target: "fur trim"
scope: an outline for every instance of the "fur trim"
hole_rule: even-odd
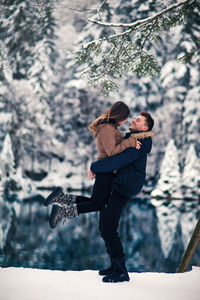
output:
[[[154,135],[155,134],[151,131],[147,131],[145,132],[135,133],[131,134],[131,137],[137,139],[143,139],[149,137],[153,137]]]

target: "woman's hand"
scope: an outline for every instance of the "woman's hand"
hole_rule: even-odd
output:
[[[136,143],[136,149],[140,149],[141,147],[141,142],[137,140]]]
[[[88,178],[92,180],[93,179],[96,177],[96,174],[91,171],[91,169],[89,169],[88,172]]]

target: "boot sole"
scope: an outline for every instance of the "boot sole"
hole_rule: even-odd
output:
[[[111,278],[113,277],[111,277],[112,275],[109,277],[109,275],[104,277],[103,276],[102,282],[109,283],[115,283],[122,282],[126,282],[130,281],[130,280],[129,276],[128,276],[124,274],[124,275],[119,276]]]
[[[44,206],[47,206],[52,203],[52,200],[56,197],[61,193],[62,193],[62,189],[59,187],[57,187],[45,200],[43,203]]]
[[[104,276],[111,275],[113,273],[111,272],[109,273],[98,273],[99,276]]]
[[[55,205],[53,205],[49,221],[49,225],[51,229],[54,229],[56,227],[57,223],[56,221],[55,223],[55,218],[58,212],[59,208],[59,206]]]

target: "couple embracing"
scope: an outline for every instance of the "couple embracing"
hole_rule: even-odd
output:
[[[127,121],[131,111],[123,101],[119,101],[114,104],[102,115],[91,123],[89,127],[96,139],[98,154],[97,161],[93,162],[88,173],[89,178],[95,180],[91,197],[78,196],[73,194],[65,194],[60,187],[56,188],[44,201],[45,206],[53,204],[50,216],[49,223],[50,227],[54,229],[60,221],[77,217],[81,214],[90,212],[99,211],[99,228],[101,236],[104,240],[106,249],[110,260],[110,266],[106,269],[100,270],[98,274],[103,276],[102,282],[121,282],[130,280],[125,263],[125,255],[123,247],[118,231],[119,222],[124,208],[129,200],[141,191],[145,181],[147,157],[151,150],[153,133],[151,131],[154,125],[154,121],[148,112],[141,112],[139,116],[132,120],[128,133],[123,137],[118,127]]]

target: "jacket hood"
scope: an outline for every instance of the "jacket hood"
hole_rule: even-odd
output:
[[[96,129],[95,127],[94,137],[96,137],[101,129],[109,124],[110,126],[114,126],[116,128],[118,127],[114,124],[110,123],[102,123],[98,125],[97,125]]]
[[[147,152],[147,153],[151,153],[150,152],[152,148],[152,138],[150,137],[148,137],[141,140],[142,145],[145,147],[145,148]],[[128,133],[127,132],[125,136],[126,136],[127,139],[131,134],[138,133],[142,133],[139,131],[132,131]]]

